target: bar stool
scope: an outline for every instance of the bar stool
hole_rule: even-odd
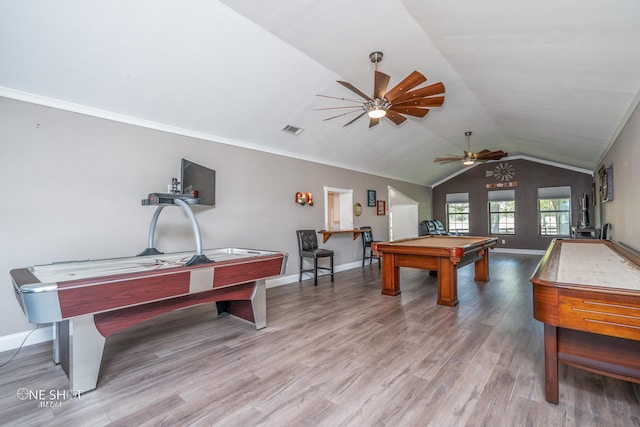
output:
[[[366,230],[362,234],[363,253],[362,266],[364,267],[365,263],[365,259],[369,258],[369,263],[371,266],[373,258],[377,258],[379,261],[378,265],[380,269],[380,257],[375,255],[371,247],[373,242],[380,242],[373,239],[372,230],[370,226],[364,226],[359,228],[362,230]],[[369,253],[367,257],[367,247],[369,249]]]
[[[331,282],[334,282],[334,260],[333,262],[334,253],[332,250],[320,248],[318,246],[317,235],[315,230],[296,230],[299,251],[300,263],[299,281],[301,281],[303,272],[314,272],[314,286],[317,286],[317,276],[318,270],[325,270],[330,271],[331,277]],[[318,267],[318,258],[326,258],[328,257],[330,261],[330,267]],[[313,258],[313,268],[307,269],[303,269],[303,264],[304,258]]]

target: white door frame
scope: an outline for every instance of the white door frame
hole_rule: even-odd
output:
[[[390,240],[396,240],[402,238],[418,236],[419,203],[389,185],[388,188],[388,216],[389,236]]]

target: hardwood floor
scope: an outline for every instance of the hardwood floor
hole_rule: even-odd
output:
[[[374,265],[337,273],[333,284],[324,276],[314,288],[312,279],[267,290],[268,327],[257,332],[252,325],[235,317],[216,317],[215,305],[194,307],[159,317],[108,338],[97,389],[76,399],[58,400],[58,407],[40,408],[38,399],[18,400],[17,390],[66,390],[70,386],[61,368],[52,364],[50,343],[26,347],[10,364],[0,370],[0,424],[19,426],[160,426],[386,426],[640,426],[640,386],[560,365],[560,405],[545,402],[542,325],[532,318],[530,277],[539,260],[538,256],[493,253],[491,261],[491,281],[474,283],[472,265],[459,270],[459,308],[436,306],[436,278],[421,270],[401,269],[402,295],[394,297],[381,296],[380,270]],[[13,352],[0,354],[2,364]]]

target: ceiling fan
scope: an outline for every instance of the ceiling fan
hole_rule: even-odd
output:
[[[348,126],[366,114],[370,117],[369,126],[370,128],[378,124],[381,118],[386,117],[398,126],[407,119],[404,115],[419,117],[426,116],[430,108],[443,106],[444,96],[434,96],[444,94],[445,86],[440,82],[414,90],[417,86],[427,81],[427,78],[418,71],[414,71],[389,91],[387,91],[387,86],[390,80],[390,76],[377,70],[377,65],[383,58],[383,52],[374,52],[369,55],[371,62],[375,64],[374,81],[374,94],[370,97],[348,82],[342,81],[336,81],[365,100],[344,98],[322,95],[318,96],[350,102],[356,104],[351,106],[320,108],[315,110],[348,109],[352,110],[323,120],[325,121],[355,113],[361,113],[343,126]]]
[[[439,157],[434,159],[434,162],[441,163],[449,163],[459,161],[463,161],[463,164],[467,166],[475,164],[476,161],[483,162],[491,160],[498,160],[509,155],[502,150],[498,151],[490,151],[486,149],[476,153],[471,152],[470,139],[472,132],[468,130],[465,134],[468,144],[468,150],[464,151],[464,156],[456,156],[448,154],[449,157]]]

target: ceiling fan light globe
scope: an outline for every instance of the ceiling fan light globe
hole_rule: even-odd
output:
[[[386,114],[386,110],[381,108],[374,108],[376,109],[369,110],[368,113],[367,113],[370,118],[381,118],[385,116]]]
[[[472,165],[476,162],[475,161],[474,159],[467,159],[463,161],[463,165],[468,166]]]

